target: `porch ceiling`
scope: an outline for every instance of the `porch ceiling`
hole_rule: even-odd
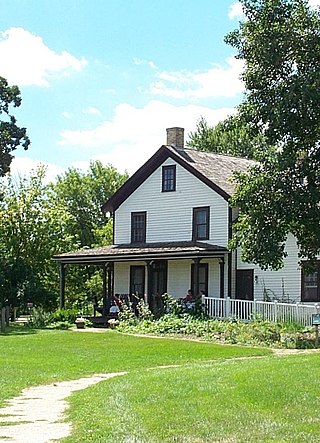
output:
[[[102,265],[108,262],[119,262],[145,260],[165,259],[172,260],[185,258],[207,258],[211,257],[222,258],[224,254],[229,253],[228,249],[223,247],[201,242],[193,242],[173,242],[159,243],[133,244],[113,245],[91,249],[90,248],[53,256],[53,260],[67,264],[89,264]]]

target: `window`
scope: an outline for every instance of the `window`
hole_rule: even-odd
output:
[[[142,297],[144,296],[145,288],[145,267],[143,266],[137,265],[139,266],[130,266],[130,289],[129,287],[130,292],[129,293],[130,295],[134,294],[140,296],[138,297]]]
[[[146,212],[133,212],[135,213],[131,213],[131,243],[145,243],[146,239]]]
[[[175,191],[176,189],[176,167],[175,165],[171,165],[169,166],[163,166],[162,169],[162,192],[168,192]]]
[[[208,240],[209,238],[209,207],[200,207],[198,208],[194,208],[193,211],[193,240]]]
[[[197,266],[194,264],[191,265],[191,287],[194,295],[200,295],[202,290],[206,296],[207,294],[208,296],[208,264],[206,263],[201,263]],[[196,274],[197,271],[197,276]]]
[[[305,272],[302,266],[301,291],[301,301],[308,302],[320,302],[320,262],[317,262],[315,272],[311,273]]]

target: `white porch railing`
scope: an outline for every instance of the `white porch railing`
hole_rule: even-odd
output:
[[[211,317],[219,319],[228,319],[233,318],[241,320],[249,320],[257,317],[261,319],[276,322],[295,322],[307,326],[312,325],[312,314],[320,313],[320,305],[316,304],[310,305],[298,303],[293,304],[285,303],[281,303],[276,301],[272,302],[268,302],[255,300],[251,301],[245,300],[226,298],[224,299],[220,298],[202,297],[202,304],[206,313]]]

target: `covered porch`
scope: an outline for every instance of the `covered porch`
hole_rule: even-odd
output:
[[[167,293],[178,299],[184,296],[189,287],[195,296],[202,294],[223,298],[230,294],[231,288],[231,255],[226,248],[219,246],[201,242],[171,242],[169,243],[159,243],[115,245],[91,249],[87,249],[54,256],[53,259],[60,264],[60,308],[65,307],[65,285],[68,267],[88,265],[101,267],[103,284],[102,291],[102,310],[101,314],[105,317],[108,313],[115,294],[131,296],[132,294],[143,299],[148,303],[151,310],[155,309],[157,300],[162,294]]]

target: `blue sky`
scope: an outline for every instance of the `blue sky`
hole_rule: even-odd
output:
[[[234,50],[222,41],[227,32],[237,27],[241,9],[236,1],[226,0],[105,0],[0,0],[0,75],[21,88],[22,106],[14,111],[20,125],[27,127],[32,143],[28,151],[17,150],[12,170],[26,173],[39,162],[47,164],[50,178],[72,166],[87,169],[90,160],[100,160],[132,173],[166,141],[166,127],[183,126],[187,134],[194,129],[201,115],[212,125],[234,112],[234,108],[241,100],[243,87],[238,78],[242,68],[241,62],[234,60]]]

